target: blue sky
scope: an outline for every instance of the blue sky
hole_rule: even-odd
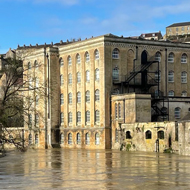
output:
[[[0,0],[0,10],[1,14],[0,19],[1,26],[0,27],[0,53],[5,53],[9,48],[16,49],[19,43],[20,46],[32,44],[32,45],[39,44],[60,42],[60,40],[66,41],[68,39],[89,38],[92,36],[97,36],[109,33],[116,34],[114,35],[133,36],[140,35],[141,33],[161,31],[164,36],[165,32],[165,27],[178,22],[185,22],[190,21],[190,1],[188,0],[141,0]]]

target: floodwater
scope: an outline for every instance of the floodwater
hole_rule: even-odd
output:
[[[190,189],[190,157],[186,156],[181,156],[174,154],[167,154],[151,152],[152,153],[142,152],[121,152],[117,150],[98,150],[56,149],[51,149],[49,150],[30,150],[24,153],[22,153],[15,151],[9,152],[6,157],[0,158],[0,189],[23,190],[31,190],[70,189],[94,189],[103,190],[132,189],[149,190],[182,189],[180,190]]]

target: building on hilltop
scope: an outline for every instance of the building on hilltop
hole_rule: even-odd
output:
[[[47,97],[37,98],[35,94],[31,94],[32,99],[39,100],[32,105],[39,111],[43,117],[43,121],[38,120],[38,125],[35,125],[35,112],[28,113],[29,122],[25,124],[25,136],[29,141],[29,143],[41,148],[58,145],[69,148],[89,148],[96,149],[115,148],[118,142],[118,134],[124,139],[132,136],[126,128],[127,124],[134,125],[143,122],[153,122],[180,121],[190,112],[190,88],[187,86],[190,81],[189,71],[190,67],[190,59],[189,44],[176,43],[128,38],[108,34],[83,40],[68,42],[62,42],[55,44],[50,44],[18,47],[15,51],[18,56],[22,58],[25,67],[28,67],[28,76],[31,74],[35,75],[37,80],[47,89]],[[42,67],[35,69],[36,63]],[[121,129],[126,135],[122,136]]]
[[[158,32],[148,33],[144,33],[139,36],[142,38],[148,40],[158,40],[162,39],[162,35],[160,31]]]

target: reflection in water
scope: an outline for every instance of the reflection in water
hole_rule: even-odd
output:
[[[45,190],[54,189],[132,189],[173,189],[190,189],[190,157],[186,157],[173,154],[164,154],[140,152],[122,152],[114,150],[82,150],[72,149],[72,150],[53,149],[51,150],[30,150],[25,153],[11,152],[7,156],[0,159],[0,189],[22,189],[26,190],[31,189],[47,189]]]

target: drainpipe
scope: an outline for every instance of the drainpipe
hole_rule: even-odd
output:
[[[165,86],[165,94],[163,95],[167,96],[167,89],[168,83],[167,85],[168,81],[168,71],[167,58],[167,48],[165,48],[165,77],[166,81]]]

